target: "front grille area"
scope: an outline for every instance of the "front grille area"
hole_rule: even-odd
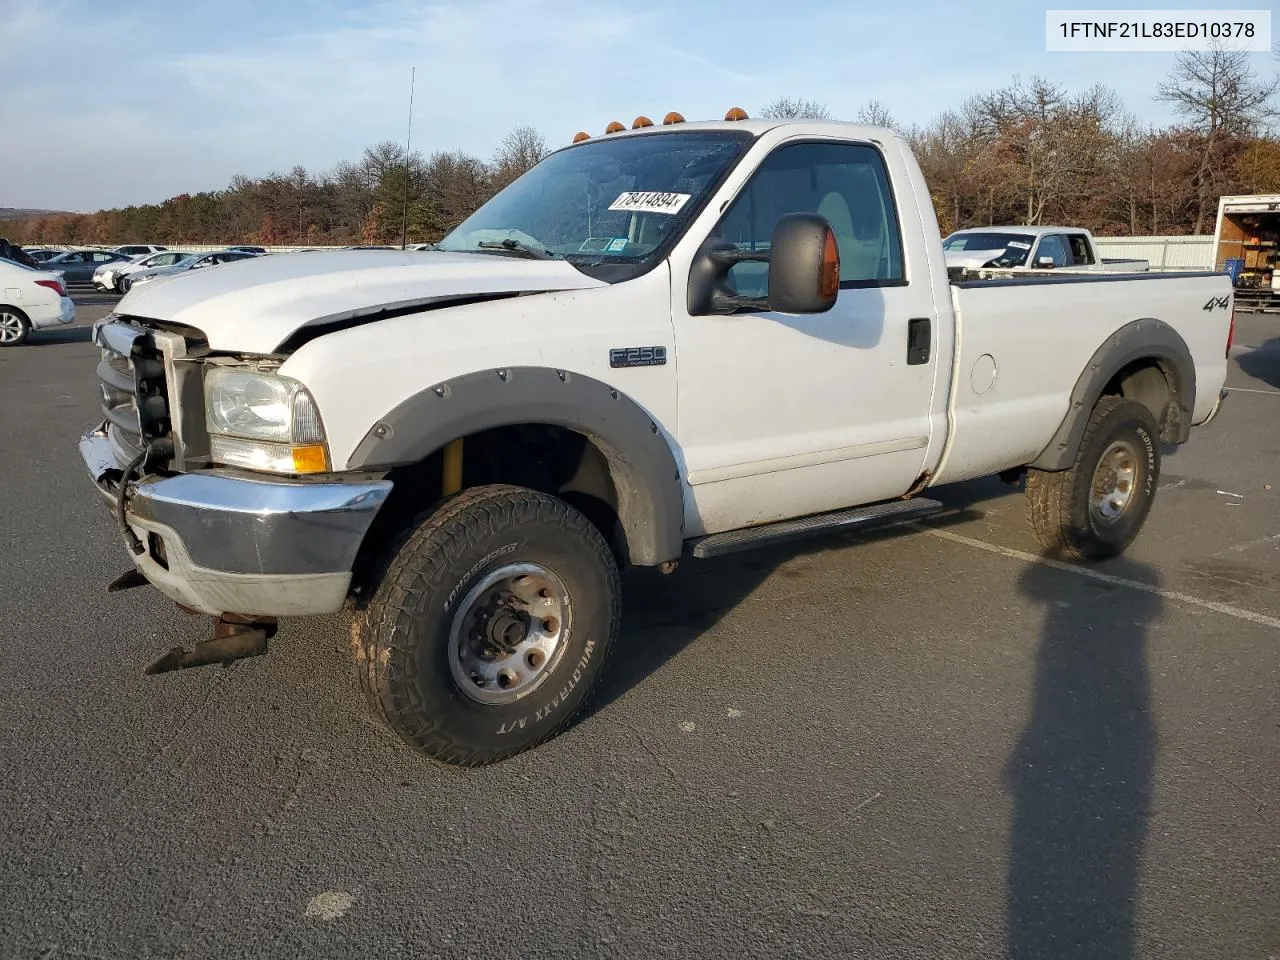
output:
[[[153,339],[146,330],[117,320],[109,320],[98,328],[97,339],[102,356],[97,368],[100,385],[102,411],[108,426],[108,436],[122,465],[149,449],[152,453],[148,466],[161,466],[153,459],[166,460],[172,450],[169,405],[164,360]]]

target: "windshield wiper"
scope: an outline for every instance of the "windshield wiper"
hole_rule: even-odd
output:
[[[480,249],[491,250],[500,250],[517,254],[530,259],[547,260],[556,259],[552,254],[545,250],[535,248],[512,238],[506,238],[501,240],[491,241],[479,241],[476,246]]]

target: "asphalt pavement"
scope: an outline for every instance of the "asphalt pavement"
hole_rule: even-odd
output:
[[[105,585],[128,566],[117,532],[86,479],[74,442],[98,414],[90,325],[115,299],[83,295],[77,323],[0,354],[0,624],[0,815],[0,958],[423,957],[1276,957],[1280,943],[1280,317],[1241,316],[1224,412],[1166,461],[1157,501],[1143,535],[1124,558],[1084,570],[1040,562],[1017,491],[990,480],[943,489],[949,510],[925,527],[685,563],[673,576],[629,575],[622,645],[590,714],[561,738],[504,764],[465,772],[424,761],[369,717],[352,680],[343,617],[285,622],[267,658],[147,678],[142,668],[169,647],[202,639],[208,622],[184,615],[151,588],[107,595]]]

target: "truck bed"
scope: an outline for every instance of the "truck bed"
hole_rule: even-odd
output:
[[[943,483],[978,477],[1032,462],[1044,449],[1069,410],[1072,390],[1097,350],[1120,328],[1143,318],[1157,318],[1175,329],[1186,344],[1197,371],[1193,424],[1209,417],[1225,379],[1227,339],[1232,307],[1229,277],[1202,273],[1171,273],[1027,275],[952,283],[957,339],[950,394],[951,437],[934,482]]]

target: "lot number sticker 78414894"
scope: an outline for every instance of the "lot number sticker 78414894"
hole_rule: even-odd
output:
[[[609,207],[609,211],[627,211],[657,213],[669,215],[676,215],[692,196],[688,194],[664,192],[623,192]]]

